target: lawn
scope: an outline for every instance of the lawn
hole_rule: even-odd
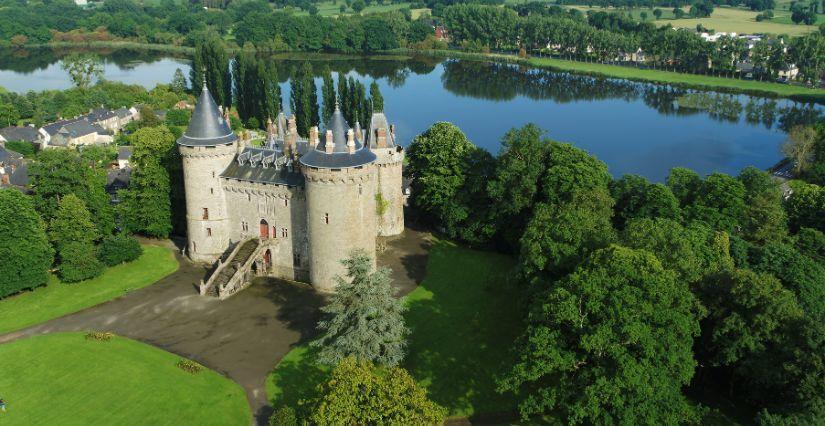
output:
[[[0,301],[0,335],[37,324],[93,306],[149,285],[177,270],[179,265],[169,248],[150,245],[144,245],[144,254],[135,261],[109,268],[100,276],[83,282],[71,284],[62,283],[52,275],[47,286],[4,299]]]
[[[251,423],[251,414],[243,389],[237,384],[213,371],[205,369],[193,375],[175,366],[180,357],[152,346],[120,337],[105,342],[85,339],[83,333],[58,333],[38,336],[0,345],[0,356],[3,366],[0,382],[1,396],[8,404],[6,413],[0,412],[0,425],[29,425],[33,424],[56,425],[172,425],[176,424],[219,425],[247,425]]]
[[[408,2],[385,4],[380,4],[374,2],[363,10],[360,14],[380,13],[409,8],[412,3]],[[329,0],[314,4],[318,7],[319,16],[329,17],[341,15],[340,7],[347,4],[343,0],[334,2]],[[429,9],[413,9],[411,11],[414,19],[418,18],[424,11],[429,11]],[[293,7],[294,15],[308,15],[308,12]],[[346,15],[352,15],[356,13],[350,7],[342,14]]]
[[[492,414],[514,411],[515,401],[511,395],[499,395],[495,390],[494,377],[500,373],[503,366],[510,365],[510,348],[520,329],[520,313],[516,287],[506,280],[513,264],[512,258],[495,253],[466,249],[447,242],[437,242],[429,255],[426,277],[416,290],[407,296],[406,303],[409,309],[406,315],[407,324],[411,330],[408,353],[403,366],[428,390],[431,398],[449,409],[450,416],[463,417],[479,414]],[[323,380],[328,369],[314,365],[312,352],[304,345],[288,353],[268,378],[267,390],[274,406],[287,405],[295,406],[300,399],[312,396],[315,386]]]
[[[825,100],[825,89],[811,89],[800,86],[750,80],[743,80],[649,69],[572,61],[549,58],[534,57],[528,61],[530,65],[566,71],[595,74],[611,77],[654,82],[668,84],[680,84],[718,90],[728,90],[767,94],[811,100]]]

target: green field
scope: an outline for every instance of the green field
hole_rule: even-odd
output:
[[[478,414],[514,411],[515,399],[509,395],[502,396],[495,392],[494,377],[500,373],[503,366],[510,365],[510,348],[520,329],[520,313],[516,288],[506,280],[513,264],[512,258],[495,253],[462,248],[446,242],[438,242],[429,254],[426,279],[405,299],[408,309],[406,320],[411,331],[407,356],[403,365],[429,392],[429,396],[438,403],[448,408],[451,416],[465,417]],[[295,407],[299,400],[312,396],[316,385],[324,380],[327,369],[314,364],[312,354],[304,345],[288,353],[269,377],[267,383],[268,394],[276,407],[285,404]]]
[[[379,13],[410,8],[411,3],[407,2],[386,4],[380,4],[374,2],[361,11],[361,14]],[[342,14],[340,10],[341,5],[347,4],[342,0],[340,1],[327,1],[315,3],[319,10],[319,16],[329,17],[332,16],[338,16]],[[431,11],[429,9],[411,9],[413,19],[417,19],[422,13]],[[308,15],[308,12],[297,8],[288,8],[296,15]],[[347,8],[343,15],[352,15],[356,13],[351,8]]]
[[[757,22],[755,18],[760,13],[743,8],[715,7],[711,16],[707,18],[692,18],[674,19],[671,8],[659,7],[663,12],[662,19],[654,21],[653,9],[644,8],[622,9],[579,6],[566,6],[585,12],[589,10],[600,11],[610,11],[627,12],[637,19],[641,19],[641,12],[646,12],[648,16],[646,20],[653,21],[658,25],[672,25],[673,27],[695,29],[698,23],[705,27],[720,32],[735,32],[739,34],[767,33],[776,34],[785,34],[793,36],[803,35],[807,33],[818,31],[818,26],[798,25],[791,22],[789,11],[780,9],[779,4],[774,11],[775,19]],[[819,15],[819,23],[825,22],[825,15]],[[689,8],[684,8],[686,14]]]
[[[123,295],[131,291],[150,285],[177,270],[179,265],[169,248],[150,245],[144,245],[144,254],[135,261],[109,268],[100,276],[90,280],[72,284],[63,283],[52,276],[47,286],[4,299],[0,301],[0,334],[17,330],[84,309]]]
[[[180,357],[149,345],[119,337],[107,342],[86,340],[82,333],[60,333],[33,337],[0,345],[0,359],[3,367],[0,376],[0,395],[7,403],[7,413],[0,412],[0,425],[180,425],[250,425],[251,414],[243,389],[237,384],[213,371],[205,369],[196,374],[187,373],[176,366]]]

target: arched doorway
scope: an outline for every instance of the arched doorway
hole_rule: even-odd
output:
[[[269,226],[266,220],[262,219],[260,222],[260,237],[263,238],[269,238],[270,234],[269,233]]]

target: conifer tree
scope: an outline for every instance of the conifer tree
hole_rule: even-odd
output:
[[[335,87],[331,72],[328,66],[324,68],[323,75],[322,98],[323,99],[322,112],[323,123],[327,123],[330,119],[334,111],[336,102],[336,96]]]
[[[187,88],[187,82],[182,70],[178,67],[175,71],[171,85],[172,90],[180,94],[186,92]]]
[[[384,112],[384,100],[379,87],[375,80],[370,84],[370,98],[372,106],[372,110],[376,112]]]
[[[277,68],[270,61],[258,60],[258,77],[262,96],[259,97],[260,101],[258,120],[263,125],[269,119],[275,120],[281,111],[281,89],[278,80]]]
[[[194,94],[200,93],[205,75],[207,86],[215,101],[220,105],[227,106],[231,105],[232,95],[232,78],[229,63],[229,55],[223,42],[217,34],[211,34],[197,41],[190,74],[190,80]]]
[[[318,114],[317,93],[312,73],[311,65],[306,61],[299,70],[297,75],[291,81],[291,103],[292,111],[296,118],[296,123],[299,135],[308,136],[309,132],[309,128],[317,124],[319,120]]]
[[[22,290],[34,288],[46,284],[48,277],[48,270],[52,263],[54,253],[46,235],[45,225],[36,211],[31,199],[17,190],[0,190],[0,222],[0,278],[0,298],[16,293]]]
[[[347,97],[345,101],[347,108],[344,112],[347,121],[352,127],[357,119],[360,103],[358,100],[359,82],[352,77],[349,77],[347,85]]]
[[[86,280],[98,276],[103,270],[103,266],[97,258],[94,242],[98,239],[99,235],[88,210],[82,200],[73,194],[69,194],[61,199],[56,213],[49,226],[50,237],[57,251],[59,262],[58,270],[63,282],[74,282]]]
[[[321,309],[328,316],[317,324],[323,335],[311,345],[320,348],[319,360],[325,364],[336,365],[347,357],[351,357],[389,367],[396,367],[404,357],[406,344],[405,338],[408,333],[403,316],[405,309],[402,301],[393,297],[389,269],[383,268],[373,272],[370,257],[362,250],[355,250],[348,258],[342,261],[347,270],[347,278],[337,276],[337,288],[328,305]]]
[[[338,96],[337,98],[340,110],[341,110],[345,118],[348,117],[349,111],[349,106],[348,102],[349,94],[348,85],[346,76],[341,73],[338,73]]]

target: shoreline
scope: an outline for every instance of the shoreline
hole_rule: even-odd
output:
[[[403,48],[379,52],[346,54],[317,52],[270,52],[264,53],[276,58],[293,59],[288,56],[300,55],[309,60],[331,60],[356,57],[386,57],[390,56],[407,58],[423,56],[509,63],[576,74],[668,85],[729,93],[785,98],[801,102],[813,102],[825,105],[825,89],[816,89],[793,85],[762,81],[738,79],[614,65],[566,60],[547,57],[536,57],[520,58],[513,54],[482,53],[466,52],[455,50],[418,50]],[[190,55],[195,51],[192,47],[124,41],[89,41],[87,42],[53,42],[26,45],[22,48],[81,48],[104,49],[137,49]]]

